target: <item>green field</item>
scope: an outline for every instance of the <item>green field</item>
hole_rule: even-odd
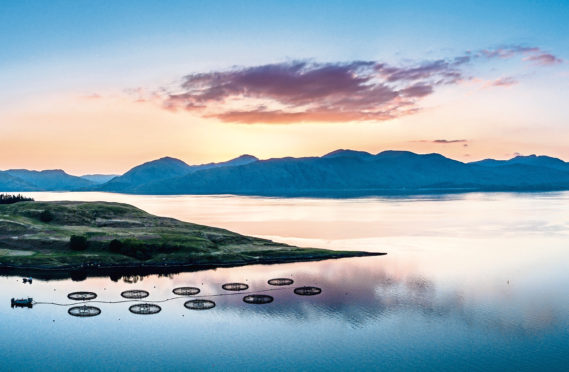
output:
[[[62,202],[23,202],[7,205],[0,205],[0,268],[32,268],[39,269],[130,267],[145,266],[150,267],[202,265],[216,266],[303,261],[333,258],[377,255],[372,253],[348,251],[335,251],[307,248],[300,248],[267,240],[241,235],[222,229],[189,223],[169,218],[158,217],[127,204],[100,202]],[[74,245],[69,242],[72,236],[84,244]]]

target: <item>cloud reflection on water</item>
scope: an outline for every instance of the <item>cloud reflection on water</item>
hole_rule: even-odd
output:
[[[401,317],[405,314],[445,322],[459,322],[469,327],[505,334],[518,335],[541,334],[567,322],[567,318],[560,313],[554,303],[542,303],[536,306],[507,291],[507,283],[504,293],[482,299],[458,286],[438,286],[436,281],[414,271],[413,265],[401,265],[392,268],[383,257],[374,257],[276,265],[263,265],[220,269],[158,277],[152,276],[136,280],[129,278],[131,283],[122,282],[116,284],[124,288],[151,288],[156,286],[154,299],[170,297],[172,288],[189,285],[201,287],[200,297],[213,299],[217,304],[216,310],[222,314],[230,313],[238,317],[258,316],[267,319],[281,319],[287,321],[309,323],[323,318],[340,320],[349,326],[358,328],[393,317]],[[226,292],[221,289],[221,284],[235,281],[247,283],[251,288],[245,292],[268,293],[276,299],[273,303],[266,305],[253,305],[242,303],[243,294]],[[303,285],[312,285],[322,288],[323,292],[316,296],[298,296],[293,293],[293,288]],[[296,282],[288,287],[273,287],[267,284],[268,280],[275,277],[292,277]],[[174,307],[183,305],[182,300],[165,304],[165,314]],[[207,296],[226,293],[226,296]],[[512,311],[512,305],[519,307]]]

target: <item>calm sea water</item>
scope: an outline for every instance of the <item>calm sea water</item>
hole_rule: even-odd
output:
[[[47,281],[35,280],[30,286],[17,277],[0,277],[0,370],[191,370],[196,369],[245,370],[569,370],[569,193],[516,194],[498,193],[402,198],[325,199],[289,199],[225,196],[138,196],[98,193],[31,193],[36,200],[99,200],[127,202],[154,214],[220,227],[301,246],[387,252],[387,256],[209,270],[163,277],[125,278],[115,282],[107,278],[94,278],[79,282],[69,280]],[[191,311],[184,308],[184,298],[161,303],[162,311],[155,315],[135,315],[128,311],[129,304],[96,304],[103,312],[94,318],[74,318],[67,314],[68,307],[46,304],[27,309],[10,309],[10,298],[31,296],[37,301],[67,304],[69,291],[87,290],[97,292],[101,301],[120,301],[120,292],[127,289],[144,289],[150,292],[149,301],[172,298],[171,289],[185,285],[197,286],[218,305],[210,311]],[[242,303],[242,295],[220,296],[222,283],[237,281],[248,283],[253,292],[274,288],[265,283],[273,277],[291,277],[296,285],[317,285],[323,289],[321,296],[303,297],[293,294],[291,286],[269,292],[276,300],[267,306]]]

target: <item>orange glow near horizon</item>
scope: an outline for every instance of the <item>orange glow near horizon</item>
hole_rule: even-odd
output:
[[[437,98],[430,98],[425,101],[425,107],[417,114],[381,122],[307,123],[285,125],[265,124],[252,125],[223,123],[216,119],[207,119],[185,111],[174,112],[164,109],[152,102],[134,102],[131,98],[121,95],[97,97],[57,97],[18,107],[2,113],[2,136],[0,140],[0,169],[24,168],[31,169],[63,169],[71,174],[104,173],[122,173],[139,164],[165,156],[176,157],[190,164],[224,161],[246,153],[263,159],[290,156],[319,156],[337,149],[344,148],[375,153],[387,150],[407,150],[420,153],[437,152],[454,159],[467,162],[490,157],[501,159],[513,157],[517,153],[528,154],[537,153],[569,159],[569,151],[559,136],[544,135],[538,128],[522,131],[514,124],[519,118],[512,114],[519,103],[506,101],[499,91],[488,96],[487,89],[481,94],[466,87],[461,95],[442,94]],[[466,142],[434,143],[436,139],[461,140]],[[492,99],[501,99],[504,104],[490,104]],[[481,105],[485,110],[473,110]]]

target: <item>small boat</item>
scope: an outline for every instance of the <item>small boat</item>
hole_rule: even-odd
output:
[[[11,301],[11,306],[12,308],[17,307],[25,307],[32,308],[33,304],[33,298],[21,299],[16,299],[12,298]]]
[[[23,280],[23,283],[27,283],[32,284],[33,279],[30,277],[25,278],[21,279]]]

